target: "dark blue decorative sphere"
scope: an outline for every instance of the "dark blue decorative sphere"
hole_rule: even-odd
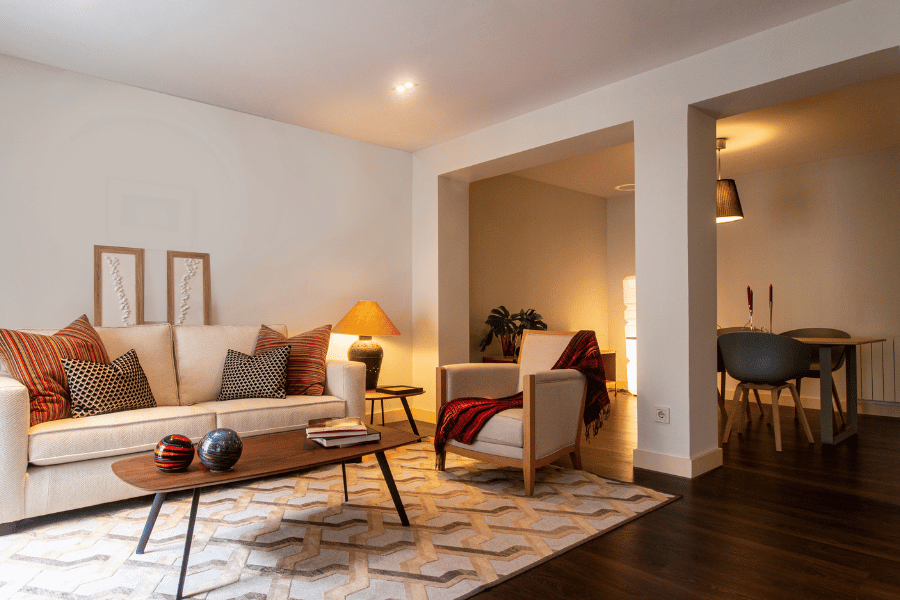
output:
[[[160,471],[167,472],[176,472],[185,471],[191,463],[194,457],[194,447],[190,439],[186,436],[178,434],[173,434],[164,437],[157,445],[154,451],[154,463]]]
[[[234,431],[225,427],[208,432],[199,443],[197,453],[202,463],[213,472],[221,472],[231,470],[241,456],[243,446],[240,436]]]

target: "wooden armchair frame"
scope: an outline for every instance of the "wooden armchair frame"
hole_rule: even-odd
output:
[[[535,447],[536,424],[535,419],[536,385],[536,374],[523,375],[523,415],[522,419],[523,435],[523,455],[521,459],[512,458],[490,454],[456,446],[445,445],[443,450],[436,455],[436,468],[441,471],[445,470],[446,453],[450,452],[478,460],[508,467],[521,468],[524,474],[525,492],[527,496],[533,495],[536,469],[551,463],[568,454],[576,470],[582,468],[580,445],[584,430],[583,417],[586,398],[587,384],[582,393],[581,404],[578,414],[577,432],[573,443],[541,458],[536,458]],[[445,367],[438,367],[436,386],[436,408],[439,414],[442,405],[453,399],[447,397],[447,372]],[[574,335],[574,332],[525,331],[527,335]]]

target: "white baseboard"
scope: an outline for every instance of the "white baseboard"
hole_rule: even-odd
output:
[[[900,418],[900,403],[896,403],[859,399],[858,402],[858,413],[864,415],[885,416],[889,417]],[[800,400],[804,408],[816,410],[820,410],[821,406],[819,398],[813,398],[801,396]],[[788,391],[784,391],[778,405],[793,408],[793,402]],[[734,389],[728,389],[725,396],[726,400],[726,408],[730,411],[734,396]],[[761,392],[760,397],[762,404],[771,404],[771,395],[767,392]],[[755,400],[751,393],[750,403],[755,405]],[[842,396],[841,402],[845,407],[845,401]]]
[[[688,478],[693,478],[723,465],[723,453],[721,448],[715,448],[694,458],[688,458],[666,455],[637,449],[633,449],[633,467]]]

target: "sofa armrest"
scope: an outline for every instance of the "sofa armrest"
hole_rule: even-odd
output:
[[[561,369],[541,372],[527,376],[522,388],[529,391],[530,383],[526,380],[534,378],[533,408],[535,457],[539,459],[576,442],[579,438],[582,413],[586,390],[586,377],[575,369]]]
[[[443,404],[452,400],[465,397],[481,397],[498,398],[508,396],[516,393],[519,370],[519,365],[512,363],[464,363],[437,367],[437,410]]]
[[[30,403],[27,388],[18,381],[8,376],[0,376],[0,442],[2,446],[0,452],[0,523],[8,523],[25,518],[25,482],[28,459],[28,431],[30,423]]]
[[[326,378],[324,390],[324,394],[340,398],[346,402],[346,416],[365,417],[365,365],[360,362],[337,360],[326,361]]]

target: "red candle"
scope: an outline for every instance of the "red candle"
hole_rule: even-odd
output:
[[[747,290],[748,304],[750,312],[754,311],[753,310],[753,294],[752,289],[748,285]]]
[[[773,289],[772,284],[770,284],[769,289],[769,302],[772,303],[773,301]]]

